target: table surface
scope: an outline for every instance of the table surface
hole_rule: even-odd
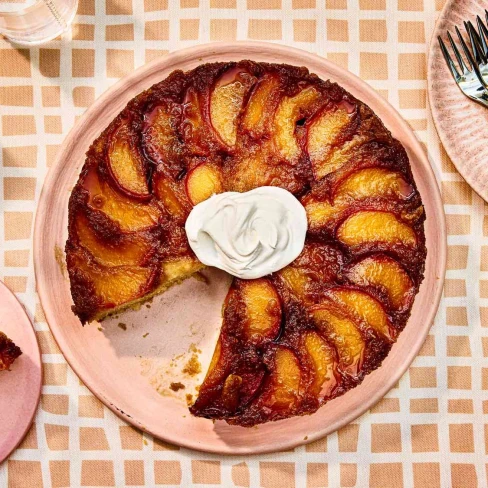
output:
[[[16,487],[109,486],[135,485],[293,487],[465,487],[487,486],[488,415],[488,208],[456,171],[439,142],[427,104],[426,61],[430,36],[444,0],[104,0],[81,0],[72,31],[41,47],[19,50],[0,39],[0,277],[15,292],[33,319],[43,358],[44,376],[41,403],[33,426],[23,443],[0,468],[0,486]],[[322,55],[359,75],[397,107],[424,144],[442,190],[448,226],[448,267],[444,294],[437,317],[423,349],[401,381],[377,406],[348,426],[322,440],[286,452],[260,456],[222,457],[178,448],[153,439],[125,424],[94,398],[67,365],[50,332],[36,294],[32,252],[33,218],[45,176],[65,135],[92,101],[121,77],[150,60],[180,48],[208,41],[257,39],[288,44]]]

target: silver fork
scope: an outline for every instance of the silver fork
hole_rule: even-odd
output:
[[[468,47],[457,26],[455,27],[456,33],[465,56],[469,64],[470,69],[466,64],[449,31],[447,33],[450,45],[458,62],[459,70],[450,55],[442,38],[438,35],[438,39],[442,53],[454,79],[461,90],[467,97],[487,107],[488,107],[488,83],[484,80],[488,79],[488,30],[479,16],[477,16],[478,33],[471,22],[464,22],[465,28],[468,34],[471,50]],[[488,24],[488,11],[485,10],[485,15]]]

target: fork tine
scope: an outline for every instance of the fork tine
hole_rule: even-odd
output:
[[[469,61],[471,66],[477,77],[481,85],[487,90],[488,86],[484,80],[479,69],[478,65],[466,44],[457,26],[456,25],[455,29],[462,46],[465,54]]]
[[[479,37],[481,38],[481,42],[485,56],[488,56],[488,30],[484,24],[482,20],[478,14],[477,18],[477,22]]]
[[[465,63],[463,58],[460,53],[449,31],[448,30],[447,35],[449,39],[452,50],[454,53],[457,59],[459,65],[464,75],[468,73],[469,71]]]
[[[455,30],[462,47],[462,48],[467,59],[471,66],[472,70],[473,66],[474,61],[470,51],[462,35],[457,26],[455,26]]]
[[[456,82],[460,79],[460,75],[456,68],[455,64],[450,56],[448,51],[441,37],[439,36],[438,35],[438,39],[440,46],[442,52],[446,62]]]
[[[478,34],[474,28],[474,27],[470,20],[469,22],[464,22],[464,24],[469,36],[472,49],[475,59],[478,65],[487,63],[487,59],[484,53],[480,44],[481,40],[479,38]]]
[[[465,21],[463,22],[466,29],[469,24],[473,29],[473,34],[475,38],[478,42],[478,44],[481,44],[481,39],[478,33],[474,27],[474,26],[471,21]]]

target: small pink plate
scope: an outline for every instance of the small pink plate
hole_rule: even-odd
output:
[[[448,0],[445,5],[439,17],[432,36],[428,66],[428,94],[434,122],[443,145],[456,168],[470,185],[484,200],[488,201],[488,146],[486,142],[488,138],[488,109],[474,101],[467,98],[460,90],[452,77],[443,57],[437,38],[440,36],[448,46],[447,30],[457,39],[454,29],[457,25],[464,34],[463,21],[471,20],[476,26],[476,16],[478,15],[484,19],[484,9],[488,9],[488,0]]]
[[[92,392],[123,419],[165,441],[194,449],[227,454],[260,453],[290,448],[329,434],[368,410],[399,380],[421,347],[437,310],[444,278],[446,254],[446,234],[443,208],[435,178],[423,150],[408,126],[393,108],[368,85],[350,73],[318,56],[280,45],[255,42],[239,42],[203,45],[175,52],[149,63],[118,83],[99,98],[84,115],[65,140],[43,188],[35,224],[34,257],[38,290],[49,325],[68,362]],[[191,278],[156,298],[150,307],[128,312],[104,322],[99,330],[97,323],[82,327],[70,309],[72,303],[68,282],[58,258],[67,238],[67,211],[69,194],[78,177],[88,147],[132,97],[169,75],[174,69],[189,70],[203,63],[244,59],[305,66],[322,78],[336,81],[370,106],[405,147],[410,158],[414,175],[425,206],[427,218],[425,227],[428,251],[425,278],[415,302],[409,323],[380,369],[368,376],[361,386],[332,401],[313,415],[263,425],[250,429],[190,416],[186,403],[186,394],[193,394],[208,365],[221,323],[221,308],[230,280],[226,274],[217,270],[206,270],[208,284]],[[196,351],[194,343],[201,351],[202,373],[193,379],[184,373],[184,364]],[[169,385],[179,382],[186,387],[174,393]]]
[[[42,377],[41,356],[33,327],[23,307],[12,292],[0,281],[0,329],[21,348],[23,354],[15,361],[10,371],[0,371],[0,463],[4,461],[23,439],[31,425],[40,399]]]

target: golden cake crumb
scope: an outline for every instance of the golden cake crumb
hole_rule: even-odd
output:
[[[181,382],[172,382],[170,385],[170,389],[175,392],[185,388],[185,384],[184,386]]]
[[[189,347],[189,352],[196,353],[196,354],[200,354],[202,353],[201,349],[197,348],[196,344],[195,343],[191,343]]]
[[[189,375],[190,376],[194,376],[200,373],[202,369],[201,364],[196,353],[193,353],[192,355],[184,367],[183,366],[182,372]]]

